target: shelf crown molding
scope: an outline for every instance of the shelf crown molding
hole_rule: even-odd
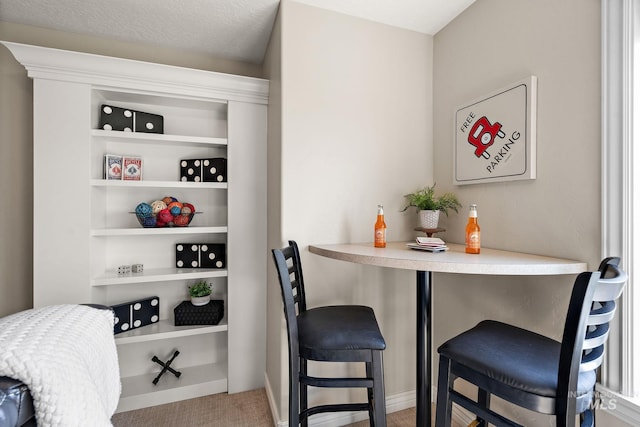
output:
[[[0,41],[26,69],[30,78],[35,78],[90,84],[102,88],[116,87],[122,89],[165,93],[211,100],[230,100],[264,104],[268,104],[269,80],[262,79],[133,60],[36,46],[4,41]]]

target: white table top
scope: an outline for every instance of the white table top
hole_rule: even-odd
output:
[[[480,254],[465,254],[464,245],[454,244],[446,244],[451,249],[445,252],[434,253],[407,248],[407,242],[388,242],[386,248],[375,248],[372,242],[364,243],[317,245],[309,245],[309,251],[315,254],[335,259],[349,262],[394,268],[437,272],[471,274],[498,275],[542,275],[577,274],[588,269],[587,263],[579,261],[514,252],[483,248]]]

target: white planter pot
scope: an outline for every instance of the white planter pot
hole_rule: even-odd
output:
[[[433,229],[438,228],[438,224],[440,211],[438,210],[419,210],[420,222],[420,227],[427,229]]]
[[[198,297],[191,297],[191,301],[192,305],[197,306],[202,306],[208,304],[210,301],[210,295],[206,295],[208,296]]]

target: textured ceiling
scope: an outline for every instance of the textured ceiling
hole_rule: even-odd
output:
[[[279,0],[52,0],[0,0],[0,20],[125,41],[204,52],[219,57],[259,64],[262,62],[277,12]],[[302,3],[428,34],[434,34],[476,0],[297,0]]]

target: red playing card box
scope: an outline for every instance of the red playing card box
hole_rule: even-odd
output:
[[[142,180],[142,158],[138,157],[130,157],[124,156],[122,162],[122,180]]]

